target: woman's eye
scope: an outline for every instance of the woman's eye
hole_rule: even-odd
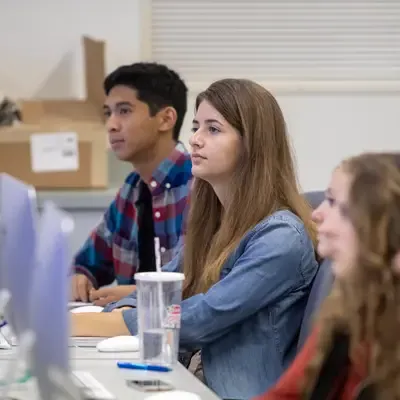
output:
[[[326,197],[325,199],[331,207],[335,204],[335,200],[331,197]]]
[[[220,132],[220,130],[218,128],[211,126],[209,128],[210,133],[214,133],[213,134]]]

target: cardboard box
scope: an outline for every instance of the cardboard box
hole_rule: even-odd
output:
[[[38,189],[66,189],[105,188],[108,183],[108,173],[107,140],[102,111],[104,98],[103,87],[103,82],[105,75],[105,43],[84,37],[83,41],[85,68],[86,89],[87,93],[85,100],[25,100],[20,102],[23,122],[15,127],[0,127],[0,172],[5,172],[34,186]]]

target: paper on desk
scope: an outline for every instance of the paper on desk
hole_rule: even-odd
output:
[[[69,347],[82,347],[95,348],[99,342],[105,339],[104,337],[70,337]]]
[[[92,306],[93,304],[94,303],[82,302],[73,302],[73,301],[68,303],[68,307],[69,309],[74,308],[86,306]]]

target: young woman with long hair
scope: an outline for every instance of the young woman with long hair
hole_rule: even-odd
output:
[[[311,284],[318,268],[313,243],[316,236],[309,206],[299,191],[284,118],[276,100],[265,88],[249,80],[226,79],[216,82],[197,97],[192,136],[190,140],[194,180],[187,232],[182,253],[164,267],[165,271],[183,270],[185,275],[181,319],[180,346],[192,350],[201,349],[205,381],[221,398],[245,399],[261,393],[279,377],[295,356],[297,338]],[[133,295],[109,306],[106,311],[122,311],[73,317],[73,333],[79,336],[137,334],[137,316],[135,307],[137,298]]]
[[[326,200],[315,213],[318,225],[319,241],[318,250],[323,254],[328,253],[333,262],[332,267],[336,278],[334,286],[316,321],[315,329],[302,350],[286,373],[282,376],[276,386],[258,399],[268,400],[281,399],[335,399],[350,400],[359,398],[391,400],[400,399],[400,341],[398,336],[400,327],[400,154],[364,154],[344,161],[333,173],[330,185],[326,193]]]

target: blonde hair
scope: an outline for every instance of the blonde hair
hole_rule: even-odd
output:
[[[307,399],[315,384],[324,361],[332,347],[335,332],[348,333],[350,340],[350,360],[356,364],[362,362],[367,369],[370,379],[376,386],[377,399],[400,399],[400,342],[399,338],[400,326],[400,279],[393,265],[396,254],[400,249],[400,154],[364,154],[342,162],[342,169],[349,174],[351,185],[349,192],[349,216],[357,236],[359,245],[356,261],[351,265],[346,276],[338,279],[332,292],[322,308],[321,314],[317,321],[319,331],[316,354],[306,370],[303,394]]]
[[[224,79],[214,83],[196,98],[196,110],[202,101],[207,101],[241,134],[243,147],[234,176],[231,189],[233,201],[223,210],[222,206],[210,184],[202,179],[195,179],[192,192],[187,235],[185,239],[184,262],[185,283],[183,293],[184,298],[206,291],[219,280],[222,268],[228,257],[237,246],[244,235],[263,219],[280,209],[289,209],[302,219],[311,237],[315,239],[315,232],[311,217],[311,208],[299,192],[292,155],[283,115],[275,98],[263,87],[249,80],[237,79]]]

